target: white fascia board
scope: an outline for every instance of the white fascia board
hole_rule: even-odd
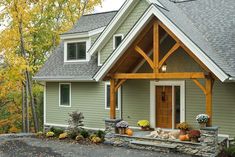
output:
[[[155,4],[163,8],[166,8],[157,0],[147,0],[147,2],[151,4]]]
[[[109,39],[110,34],[113,33],[122,22],[118,22],[121,20],[124,20],[128,15],[130,13],[125,13],[130,9],[134,8],[136,3],[140,0],[126,0],[122,7],[121,8],[117,13],[113,19],[111,21],[108,26],[107,26],[99,37],[93,45],[89,51],[89,52],[92,56],[96,51],[97,53],[99,49],[103,47],[102,43],[106,43],[104,42]]]
[[[63,40],[70,39],[83,38],[87,38],[97,34],[102,33],[105,28],[106,27],[102,27],[94,30],[92,30],[88,32],[78,33],[64,34],[60,35],[60,38]]]
[[[34,80],[42,82],[97,82],[93,79],[82,80],[70,78],[52,78],[38,77],[33,77],[33,81]]]
[[[98,71],[94,77],[96,81],[98,81],[102,79],[105,74],[113,65],[115,61],[115,60],[119,59],[124,52],[131,44],[139,34],[144,27],[146,25],[147,25],[151,18],[152,13],[150,12],[151,10],[150,8],[154,7],[152,5],[144,14],[141,18],[133,28],[126,36],[123,40],[118,47],[111,55],[103,65],[99,71]],[[150,18],[145,18],[145,17],[149,17]]]
[[[151,5],[147,11],[145,13],[140,19],[134,27],[128,34],[126,37],[120,45],[112,54],[101,68],[94,77],[96,81],[98,81],[102,79],[107,72],[115,63],[125,51],[127,48],[141,31],[151,18],[153,16],[155,16],[179,38],[179,40],[185,44],[195,55],[197,57],[223,82],[225,81],[229,78],[228,77],[207,55],[205,55],[203,51],[188,38],[182,31],[178,29],[179,28],[173,24],[158,8],[153,5]]]
[[[230,77],[229,80],[231,82],[235,82],[235,77]]]

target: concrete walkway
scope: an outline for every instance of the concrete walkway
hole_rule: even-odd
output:
[[[148,151],[144,151],[140,150],[130,149],[115,147],[104,145],[84,145],[72,143],[63,142],[58,140],[44,140],[38,139],[25,135],[18,136],[12,135],[13,136],[6,135],[4,136],[0,136],[0,157],[188,157],[184,155],[172,154],[166,154]]]

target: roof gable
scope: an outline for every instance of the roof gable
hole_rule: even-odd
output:
[[[163,14],[162,9],[163,8],[153,5],[152,4],[149,8],[137,23],[134,27],[128,34],[119,47],[114,51],[94,77],[97,81],[103,78],[105,74],[114,64],[116,60],[120,58],[122,54],[130,45],[133,41],[138,35],[138,34],[145,26],[152,17],[155,16],[165,25],[187,46],[194,54],[194,55],[202,61],[221,81],[224,81],[228,79],[228,76],[201,50],[195,43],[190,40],[187,35],[182,32],[170,19]]]

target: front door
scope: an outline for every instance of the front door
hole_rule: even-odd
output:
[[[172,128],[172,93],[172,86],[156,86],[156,126],[162,128]]]

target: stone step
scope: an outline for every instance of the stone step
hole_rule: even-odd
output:
[[[155,142],[146,141],[142,141],[134,140],[129,142],[132,144],[137,145],[149,146],[154,147],[164,148],[171,149],[176,149],[177,147],[177,145],[175,144],[159,144]]]

